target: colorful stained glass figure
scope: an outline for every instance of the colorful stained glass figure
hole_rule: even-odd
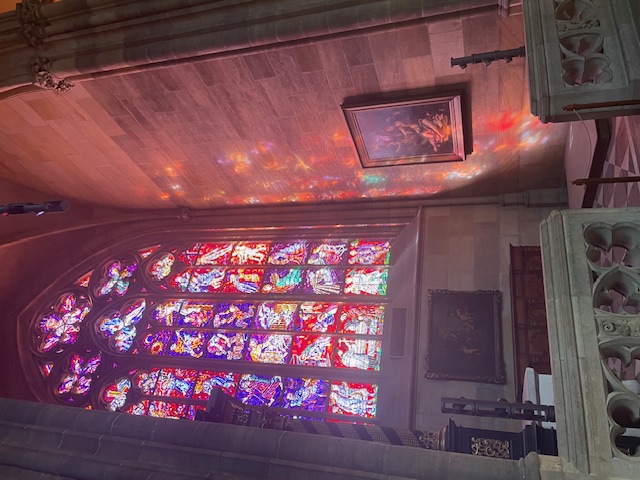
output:
[[[208,302],[186,301],[182,305],[177,323],[178,325],[198,327],[204,327],[209,325],[215,311],[215,303]]]
[[[225,268],[198,268],[192,270],[192,272],[188,288],[189,292],[198,293],[214,293],[219,292],[222,286],[225,275]]]
[[[142,347],[149,353],[153,355],[163,355],[166,350],[166,346],[168,341],[171,336],[171,331],[167,330],[163,330],[155,332],[147,333],[143,336],[142,341]]]
[[[239,400],[246,404],[253,405],[264,405],[271,406],[278,400],[283,388],[283,379],[279,376],[269,377],[252,374],[242,374],[238,383],[238,388],[236,396]]]
[[[266,271],[264,282],[262,288],[262,293],[299,293],[302,282],[303,270],[300,268],[294,268],[290,269],[271,269]]]
[[[160,244],[153,246],[143,249],[138,252],[140,256],[144,259],[148,258],[150,256],[160,248]]]
[[[272,245],[270,254],[267,263],[273,265],[301,265],[305,262],[307,254],[307,241],[297,241],[299,242],[287,243],[277,243]]]
[[[376,414],[378,385],[356,383],[338,382],[331,382],[329,398],[329,411],[333,413],[347,415],[355,415],[370,418],[375,418]]]
[[[196,265],[228,265],[230,260],[234,245],[233,243],[207,243],[202,245],[196,261]]]
[[[320,412],[326,410],[326,402],[329,385],[327,381],[323,380],[304,378],[286,378],[284,392],[282,398],[282,407],[286,408]]]
[[[255,362],[275,364],[283,364],[287,363],[291,347],[291,337],[288,335],[264,334],[253,334],[250,339],[247,351],[247,359]]]
[[[143,394],[152,395],[155,389],[156,383],[158,378],[159,370],[161,369],[155,368],[150,371],[141,371],[136,375],[135,380],[135,385]]]
[[[213,358],[231,360],[242,360],[243,358],[244,347],[247,339],[247,334],[223,332],[224,333],[214,333],[207,343],[205,356],[209,358]]]
[[[155,396],[173,397],[182,398],[189,398],[194,387],[198,371],[175,368],[166,368],[159,371],[154,392]]]
[[[196,244],[181,252],[178,256],[178,260],[187,265],[195,265],[200,253],[201,244]]]
[[[337,321],[336,317],[339,308],[337,304],[321,303],[301,303],[299,310],[299,315],[302,331],[313,332],[335,332]]]
[[[341,292],[344,281],[344,271],[326,267],[324,268],[308,270],[304,288],[304,293],[309,294],[340,294]]]
[[[207,400],[209,397],[213,388],[218,387],[222,389],[228,396],[235,397],[238,380],[238,375],[230,372],[223,372],[201,371],[198,376],[192,396],[193,399],[198,399]]]
[[[184,271],[179,273],[178,273],[171,277],[168,281],[170,287],[179,292],[183,292],[187,291],[191,278],[192,272],[191,268]]]
[[[177,325],[181,316],[180,313],[183,301],[181,300],[170,300],[159,304],[155,307],[151,315],[153,320],[159,325],[164,326],[172,326]]]
[[[93,271],[91,271],[79,278],[75,283],[78,286],[83,288],[87,288],[89,284]]]
[[[385,268],[352,268],[347,270],[345,285],[345,293],[356,295],[386,295],[387,291],[388,270]]]
[[[381,346],[381,340],[344,338],[339,338],[337,342],[337,350],[335,358],[335,366],[339,367],[352,368],[367,370],[374,370],[376,371],[380,369]]]
[[[200,358],[202,355],[205,347],[207,333],[200,331],[182,329],[178,329],[173,332],[172,340],[167,353],[172,356],[183,356],[195,358]]]
[[[318,335],[298,335],[293,338],[291,359],[290,363],[294,365],[299,365],[323,367],[329,367],[331,363],[331,359],[333,352],[333,338],[328,336]]]
[[[230,262],[233,265],[264,265],[266,262],[270,243],[242,242],[236,244],[231,257]]]
[[[312,244],[310,254],[307,263],[311,265],[338,265],[344,262],[345,256],[348,250],[348,244],[345,242],[324,242],[320,243]]]
[[[249,303],[220,303],[218,306],[218,310],[213,320],[213,326],[217,328],[221,327],[226,328],[230,327],[237,328],[246,328],[250,326],[255,315],[256,305]]]
[[[99,296],[104,296],[113,293],[118,296],[125,295],[129,287],[131,278],[138,266],[137,262],[123,262],[116,260],[107,264],[103,270],[103,278],[99,281],[96,293]]]
[[[147,413],[148,416],[162,418],[170,418],[179,419],[184,417],[188,417],[188,406],[184,404],[180,404],[171,402],[157,401],[150,401]]]
[[[172,267],[175,261],[175,257],[170,253],[165,253],[159,258],[155,261],[149,265],[148,269],[149,273],[153,279],[157,281],[161,281],[168,276],[171,272]]]
[[[345,333],[367,335],[382,335],[385,305],[347,305],[342,308],[340,319],[340,332]]]
[[[117,410],[125,405],[128,393],[131,387],[131,383],[129,379],[124,377],[106,387],[103,395],[103,399],[107,406],[107,410],[113,411]]]
[[[93,355],[90,351],[84,357],[79,354],[75,354],[70,358],[68,366],[60,381],[56,391],[59,395],[69,393],[73,395],[86,395],[89,391],[92,383],[93,375],[99,366],[101,361],[101,353]]]
[[[83,321],[91,310],[91,308],[86,297],[82,296],[77,297],[74,293],[65,293],[60,298],[53,308],[54,312],[42,316],[38,322],[38,326],[41,333],[40,344],[40,348],[42,352],[47,352],[60,345],[74,344],[77,340],[81,327]]]
[[[149,405],[149,400],[143,400],[135,404],[130,405],[126,410],[126,414],[127,413],[135,415],[146,415]]]
[[[390,242],[386,241],[366,240],[355,240],[350,243],[349,256],[348,264],[353,265],[388,265],[390,257]]]
[[[227,276],[223,290],[226,293],[237,293],[252,294],[259,291],[264,273],[263,269],[243,268],[236,268],[227,270]]]
[[[54,365],[54,363],[43,363],[42,365],[41,363],[41,368],[44,375],[48,377],[53,369]]]
[[[139,299],[124,308],[121,312],[114,312],[102,318],[98,325],[100,331],[105,337],[110,338],[110,346],[119,352],[125,352],[129,350],[133,344],[137,331],[135,326],[142,317],[146,304],[145,299]]]
[[[297,304],[293,303],[263,303],[259,305],[255,320],[255,328],[266,330],[292,330],[295,325]]]

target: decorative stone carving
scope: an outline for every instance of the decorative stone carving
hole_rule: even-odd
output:
[[[420,443],[424,445],[424,448],[434,450],[444,450],[443,446],[444,438],[442,431],[433,432],[429,431],[422,431],[422,432],[418,439]]]
[[[67,78],[57,80],[50,72],[50,62],[48,58],[39,56],[35,56],[31,65],[31,70],[34,76],[34,84],[48,90],[53,90],[60,93],[63,93],[71,89],[74,85]]]
[[[510,445],[509,441],[506,441],[494,439],[481,438],[471,437],[471,450],[473,455],[484,456],[489,457],[510,459]]]
[[[562,59],[563,80],[566,86],[578,86],[588,83],[606,83],[612,80],[613,74],[610,68],[610,60],[604,52],[604,37],[598,17],[598,5],[596,0],[554,0],[556,4],[555,15],[557,29],[559,37]]]
[[[640,391],[637,384],[640,374],[635,375],[635,379],[629,379],[626,372],[635,366],[640,357],[640,225],[629,223],[606,224],[601,222],[588,225],[584,230],[584,237],[586,244],[586,256],[594,279],[592,292],[594,313],[597,324],[598,347],[600,352],[602,369],[609,393],[606,399],[610,441],[613,453],[616,457],[639,460],[638,456],[624,446],[620,439],[629,428],[637,428],[640,423],[640,396],[636,392]]]
[[[22,25],[20,33],[24,38],[28,45],[35,47],[41,45],[46,35],[44,29],[48,24],[42,15],[41,10],[41,5],[54,2],[52,0],[22,0],[22,3],[16,5],[16,10],[19,21]]]

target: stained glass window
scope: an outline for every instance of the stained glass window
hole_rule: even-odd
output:
[[[244,403],[297,411],[303,410],[337,420],[346,416],[359,420],[375,418],[380,375],[382,370],[383,335],[391,243],[388,239],[344,239],[335,240],[209,241],[180,244],[158,244],[111,257],[81,276],[60,285],[62,295],[43,304],[33,321],[37,364],[44,380],[61,403],[167,418],[195,418],[196,412],[204,409],[215,386]]]

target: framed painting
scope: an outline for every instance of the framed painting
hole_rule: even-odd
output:
[[[413,164],[423,164],[464,160],[465,156],[460,95],[370,105],[342,107],[363,168]]]
[[[445,290],[429,290],[428,304],[429,312],[428,339],[428,352],[426,358],[425,377],[431,379],[458,380],[500,384],[504,384],[506,380],[502,349],[501,322],[502,296],[500,291],[486,291],[460,292]]]

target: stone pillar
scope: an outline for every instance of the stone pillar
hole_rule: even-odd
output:
[[[640,47],[638,6],[636,0],[524,0],[524,14],[529,72],[531,112],[545,122],[575,121],[579,119],[578,114],[584,119],[602,118],[640,113]]]
[[[393,0],[310,0],[284,1],[250,0],[179,0],[145,1],[117,0],[67,0],[51,3],[47,0],[22,0],[15,13],[0,14],[0,92],[34,83],[41,87],[61,91],[69,88],[73,83],[97,75],[126,73],[173,63],[208,58],[213,55],[245,53],[250,50],[273,47],[314,38],[346,34],[351,31],[403,22],[417,21],[431,16],[456,13],[468,9],[497,8],[499,0],[423,0],[410,2]]]
[[[542,478],[611,478],[628,479],[637,478],[640,471],[640,445],[634,454],[627,446],[640,443],[640,436],[629,428],[636,427],[640,409],[640,396],[635,393],[640,374],[630,383],[620,380],[624,366],[633,367],[640,354],[640,209],[607,209],[556,212],[542,224],[542,241],[546,300],[556,408],[559,458],[540,457]]]

